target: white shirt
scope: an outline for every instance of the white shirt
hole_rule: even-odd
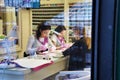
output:
[[[52,44],[51,40],[48,38],[48,43],[46,43],[45,45],[43,44],[41,42],[43,42],[44,41],[44,38],[40,38],[38,41],[34,36],[30,36],[29,40],[28,41],[26,52],[27,54],[31,54],[37,51],[38,48],[41,46],[45,46],[47,49],[49,45],[53,47],[56,49],[56,47]],[[39,40],[41,40],[39,41]],[[41,41],[41,42],[40,41]]]
[[[61,46],[62,44],[62,43],[59,39],[56,34],[53,34],[51,37],[51,39],[54,43],[56,46],[57,48],[57,46]]]

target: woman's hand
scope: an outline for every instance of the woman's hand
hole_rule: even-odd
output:
[[[37,51],[45,51],[47,48],[45,46],[41,46],[37,48]]]
[[[49,50],[51,52],[55,52],[56,48],[54,47],[49,47],[48,51]]]

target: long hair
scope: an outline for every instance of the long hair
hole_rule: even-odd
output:
[[[37,27],[36,34],[35,35],[38,40],[41,35],[41,32],[45,30],[51,30],[51,26],[47,24],[43,23],[39,24]]]
[[[64,30],[66,30],[66,29],[63,25],[59,25],[55,30],[55,31],[60,33],[61,32]]]

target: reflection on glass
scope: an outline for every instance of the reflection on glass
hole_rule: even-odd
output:
[[[16,16],[17,11],[16,13],[15,10],[15,8],[13,7],[0,7],[0,15],[2,23],[1,28],[2,26],[0,37],[2,42],[6,37],[8,40],[15,42],[13,43],[17,45],[18,45],[18,24],[16,18],[19,16]]]
[[[43,21],[44,21],[50,24],[53,28],[52,27],[53,31],[58,25],[65,25],[65,26],[67,29],[68,41],[69,43],[73,43],[74,45],[68,49],[63,53],[70,55],[70,57],[69,70],[77,70],[82,71],[84,71],[81,74],[84,74],[85,69],[86,70],[88,71],[89,77],[90,78],[91,60],[91,37],[92,19],[92,2],[91,2],[87,0],[83,1],[76,2],[68,1],[68,4],[64,5],[66,4],[48,4],[41,5],[41,6],[40,10],[34,10],[32,11],[33,21],[33,27],[35,30],[35,26],[39,23]],[[70,77],[73,78],[78,77],[76,74],[75,77],[73,72],[73,75],[65,75],[65,77],[70,78]],[[67,9],[68,7],[68,12],[64,12],[67,11],[67,10],[63,10],[67,8],[65,7],[68,6]],[[64,23],[68,23],[67,25]],[[85,80],[89,80],[91,79],[87,79]],[[68,72],[65,73],[69,73],[69,71]],[[69,15],[66,15],[67,14]],[[84,45],[86,46],[83,46]]]

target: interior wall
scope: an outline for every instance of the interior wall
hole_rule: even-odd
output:
[[[2,35],[3,31],[2,32],[3,22],[1,19],[0,21],[0,35]]]
[[[28,40],[28,39],[32,32],[31,31],[32,26],[31,22],[32,24],[31,19],[32,21],[31,16],[31,10],[23,9],[21,9],[20,12],[20,16],[18,17],[20,17],[19,21],[20,19],[19,23],[20,21],[19,25],[21,28],[21,38],[20,36],[21,40],[21,51],[19,53],[19,57],[23,57],[23,52],[25,51]]]

